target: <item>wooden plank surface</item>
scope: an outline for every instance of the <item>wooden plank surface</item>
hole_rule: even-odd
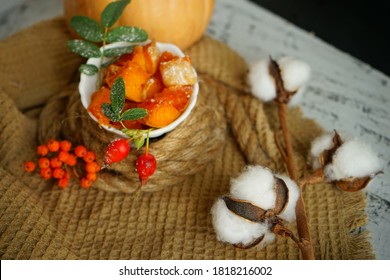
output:
[[[320,40],[315,35],[302,30],[279,17],[245,0],[216,0],[215,11],[208,29],[206,33],[225,43],[238,52],[249,64],[262,57],[270,55],[276,58],[283,55],[290,55],[298,57],[309,63],[312,68],[312,78],[305,93],[301,105],[306,116],[314,119],[326,129],[331,130],[335,129],[349,133],[372,145],[372,148],[386,161],[385,173],[375,178],[366,191],[368,204],[367,211],[369,218],[368,228],[371,232],[373,245],[378,259],[390,259],[390,148],[390,78],[366,64]],[[0,13],[0,39],[5,38],[17,31],[44,19],[48,19],[62,14],[62,0],[1,0]]]

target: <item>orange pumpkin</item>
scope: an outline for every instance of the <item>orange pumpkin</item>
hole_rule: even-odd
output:
[[[161,42],[173,43],[183,50],[187,48],[197,41],[204,33],[210,20],[214,6],[214,0],[132,0],[116,24],[141,27],[148,32],[149,38]],[[108,0],[96,0],[92,1],[86,0],[63,0],[65,18],[68,24],[72,16],[79,15],[84,15],[100,21],[100,15],[102,10],[112,1]]]

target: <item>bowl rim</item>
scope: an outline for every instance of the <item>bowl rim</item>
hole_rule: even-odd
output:
[[[187,107],[178,118],[168,125],[161,128],[152,129],[149,134],[149,138],[155,138],[167,133],[174,129],[187,118],[195,106],[196,104],[199,91],[199,83],[196,70],[192,67],[197,80],[193,87],[193,91]],[[91,76],[81,73],[78,88],[82,104],[91,118],[98,123],[98,121],[92,113],[88,111],[88,107],[91,101],[92,94],[96,91],[97,79],[97,73]],[[168,51],[183,58],[185,55],[175,44],[156,42],[157,48],[161,51]],[[140,43],[114,42],[116,43],[107,44],[104,48],[107,49],[118,47],[134,46],[139,45],[145,45],[151,42],[150,40]],[[124,138],[129,138],[128,136],[118,129],[110,126],[98,124],[108,131],[116,134]],[[101,58],[89,58],[86,63],[94,65],[99,68],[101,64]],[[110,58],[103,58],[103,63],[110,61]],[[103,47],[99,48],[103,52]]]

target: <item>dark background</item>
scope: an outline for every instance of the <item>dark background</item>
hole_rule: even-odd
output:
[[[390,1],[385,5],[385,0],[338,0],[249,0],[276,14],[307,31],[312,32],[318,37],[339,49],[365,62],[385,74],[390,75],[390,34],[389,30],[390,26],[389,22],[390,18]]]

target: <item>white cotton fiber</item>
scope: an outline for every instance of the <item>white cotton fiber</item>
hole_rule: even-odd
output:
[[[252,242],[264,234],[267,234],[262,242],[265,247],[266,242],[272,242],[274,238],[274,234],[270,232],[267,223],[257,223],[251,222],[245,219],[240,217],[229,210],[226,205],[224,201],[220,198],[214,203],[214,204],[211,210],[212,217],[212,221],[217,237],[217,239],[223,242],[227,242],[233,244],[241,243],[248,244]]]
[[[327,133],[317,138],[312,142],[308,160],[310,164],[314,170],[321,168],[320,156],[323,151],[326,150],[330,149],[332,147],[333,143],[332,139],[333,139],[334,134],[333,132],[331,133]]]
[[[265,102],[272,101],[276,96],[276,89],[275,82],[273,78],[269,72],[269,59],[264,59],[256,62],[250,67],[249,72],[247,78],[247,82],[250,87],[252,94],[257,98]]]
[[[310,77],[311,73],[310,66],[306,63],[296,58],[288,56],[285,56],[278,60],[277,62],[281,71],[281,76],[284,84],[284,88],[289,91],[297,91],[305,85],[308,81]]]
[[[272,173],[269,169],[258,166],[247,166],[243,173],[237,178],[231,180],[231,187],[230,191],[232,195],[232,197],[240,199],[249,201],[256,205],[265,210],[272,209],[275,205],[275,200],[276,196],[274,190],[274,178]]]
[[[359,141],[355,140],[344,142],[337,150],[333,158],[333,161],[325,167],[325,175],[327,179],[331,181],[345,179],[351,177],[360,177],[373,176],[383,168],[383,163],[371,149],[368,145]]]
[[[296,219],[295,210],[297,201],[299,197],[299,188],[295,182],[288,177],[283,175],[277,175],[275,176],[281,179],[286,183],[287,187],[289,190],[289,201],[285,210],[280,214],[278,216],[288,222],[292,222]]]
[[[303,86],[295,93],[293,95],[288,104],[291,108],[292,107],[300,105],[300,103],[304,95],[305,90],[305,86]]]

